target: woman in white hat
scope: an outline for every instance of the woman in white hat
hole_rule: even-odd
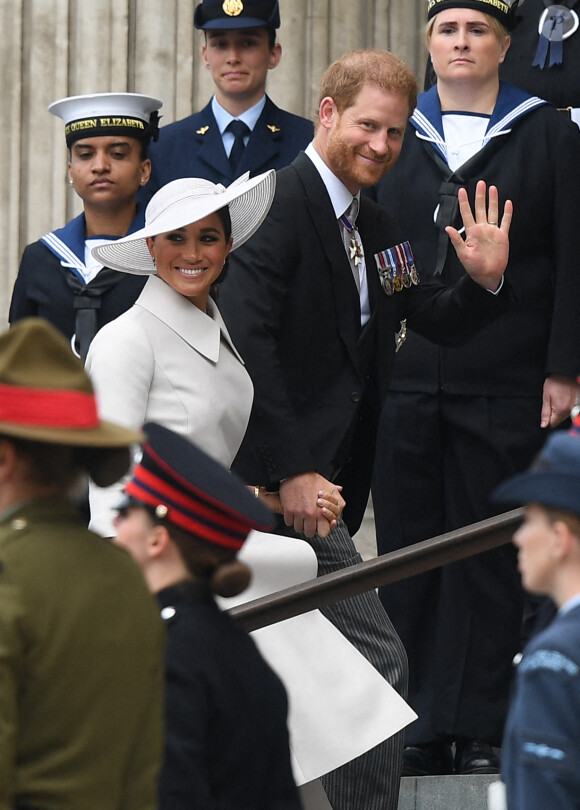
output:
[[[580,206],[580,138],[577,127],[545,101],[499,79],[499,69],[510,46],[510,32],[517,0],[427,0],[427,42],[438,84],[420,96],[397,163],[378,186],[378,202],[394,211],[425,273],[434,271],[452,285],[465,273],[447,246],[446,227],[458,223],[457,189],[464,187],[472,200],[478,179],[497,186],[500,200],[512,199],[516,212],[510,234],[510,254],[505,276],[514,294],[514,306],[473,339],[455,348],[439,348],[410,330],[405,344],[399,352],[379,434],[373,495],[379,550],[383,553],[477,522],[497,512],[489,497],[498,482],[528,465],[545,440],[547,430],[566,418],[575,402],[580,358],[580,295],[578,210]],[[416,776],[452,772],[466,774],[498,771],[496,748],[501,742],[515,652],[519,649],[522,597],[514,553],[505,546],[415,578],[411,588],[407,582],[382,588],[381,598],[409,654],[409,701],[420,715],[407,732],[403,774]]]
[[[10,324],[32,315],[43,317],[59,329],[71,342],[73,350],[84,360],[93,336],[103,324],[117,317],[134,303],[143,286],[143,279],[124,275],[106,267],[91,256],[91,247],[121,237],[143,227],[145,211],[136,204],[137,191],[148,182],[152,168],[147,155],[150,139],[157,139],[160,100],[137,93],[101,93],[69,97],[54,102],[48,107],[50,113],[64,120],[66,142],[69,152],[68,177],[70,184],[83,203],[83,213],[73,219],[65,226],[47,234],[25,248],[14,287],[9,316]]]
[[[131,274],[149,276],[135,306],[100,330],[90,347],[86,366],[95,384],[101,412],[128,427],[140,428],[146,421],[155,421],[194,441],[206,453],[229,469],[244,436],[252,405],[253,385],[210,293],[222,280],[226,270],[228,254],[246,241],[260,226],[270,207],[275,187],[274,170],[250,179],[245,175],[226,188],[196,177],[176,180],[159,189],[147,206],[145,227],[136,233],[95,249],[95,256],[107,266]],[[114,534],[112,523],[122,484],[105,490],[90,486],[91,528],[106,537]],[[324,505],[338,510],[338,494]],[[329,520],[336,516],[326,511]]]

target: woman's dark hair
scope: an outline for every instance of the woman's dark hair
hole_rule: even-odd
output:
[[[224,229],[225,241],[228,242],[231,237],[232,229],[230,213],[228,206],[224,206],[223,208],[219,209],[215,212],[218,216]],[[225,280],[229,267],[229,257],[226,259],[220,274],[211,289],[217,293],[218,287]]]
[[[162,518],[158,518],[153,507],[135,501],[134,505],[144,508],[148,514],[153,524],[164,526],[178,549],[185,564],[194,579],[204,582],[211,592],[222,597],[229,597],[236,596],[248,587],[251,579],[251,572],[247,565],[237,559],[235,551],[206,541]]]

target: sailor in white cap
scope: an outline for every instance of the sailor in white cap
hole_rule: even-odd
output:
[[[117,239],[143,226],[144,216],[136,201],[137,191],[147,183],[152,168],[147,155],[149,142],[157,137],[160,100],[136,93],[100,93],[65,98],[50,104],[49,111],[65,121],[65,136],[69,151],[68,180],[83,202],[84,211],[62,228],[45,235],[25,249],[14,288],[9,317],[11,323],[32,315],[43,317],[51,322],[70,340],[74,351],[84,359],[93,336],[102,325],[116,317],[131,306],[141,291],[144,279],[129,277],[105,267],[91,256],[91,247]]]

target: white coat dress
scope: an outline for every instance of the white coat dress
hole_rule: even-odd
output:
[[[229,468],[236,454],[247,427],[253,398],[253,386],[240,356],[234,347],[216,304],[210,299],[205,313],[157,276],[151,276],[135,304],[118,318],[105,325],[97,334],[90,347],[86,367],[94,384],[100,417],[136,430],[149,421],[157,422],[192,440],[209,455]],[[90,484],[91,529],[104,536],[114,535],[112,523],[124,484],[124,480],[106,489]]]

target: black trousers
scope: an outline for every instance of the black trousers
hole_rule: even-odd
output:
[[[380,589],[380,597],[407,651],[409,662],[409,702],[420,718],[407,729],[406,743],[422,743],[464,737],[486,740],[500,746],[509,696],[513,657],[519,649],[523,599],[514,546],[508,545]],[[539,429],[540,403],[534,398],[471,397],[390,392],[381,418],[373,490],[378,552],[385,553],[477,521],[508,509],[491,504],[490,493],[505,477],[528,467],[547,435]]]

